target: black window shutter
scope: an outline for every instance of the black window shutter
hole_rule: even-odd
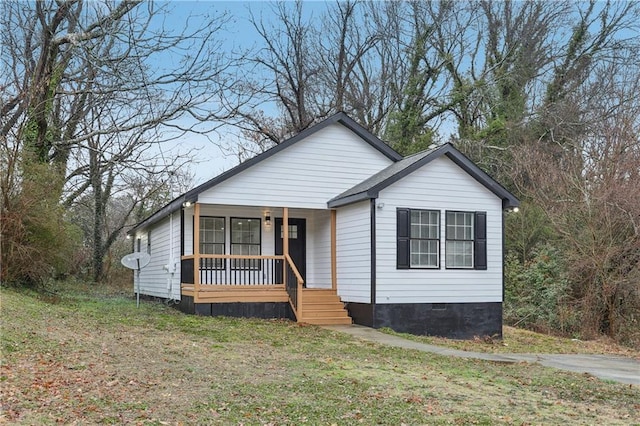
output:
[[[410,213],[409,209],[397,209],[397,269],[406,269],[410,267],[409,257],[410,259]]]
[[[487,270],[486,227],[486,212],[476,212],[475,215],[474,261],[474,268],[478,270]]]

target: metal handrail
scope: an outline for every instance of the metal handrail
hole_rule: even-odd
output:
[[[304,280],[302,277],[295,264],[289,255],[290,254],[284,254],[285,261],[293,273],[296,279],[296,283],[295,290],[289,285],[288,280],[285,282],[291,305],[297,320],[300,321],[302,317],[302,289],[304,284]]]

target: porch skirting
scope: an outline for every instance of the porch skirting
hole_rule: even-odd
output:
[[[354,323],[375,328],[389,327],[395,331],[420,335],[428,335],[459,339],[471,339],[475,337],[490,336],[502,338],[502,302],[485,302],[483,303],[433,303],[415,304],[381,304],[347,303],[347,309]]]
[[[193,296],[187,296],[183,294],[180,303],[176,306],[184,313],[208,316],[222,316],[267,319],[286,319],[295,320],[295,316],[290,306],[289,302],[241,302],[219,303],[194,303]]]

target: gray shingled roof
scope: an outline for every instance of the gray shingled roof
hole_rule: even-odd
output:
[[[335,208],[363,200],[377,198],[380,190],[385,188],[435,159],[445,155],[474,178],[503,200],[503,208],[514,207],[519,205],[517,198],[467,158],[451,144],[447,143],[439,147],[421,152],[405,158],[391,165],[357,185],[328,201],[328,208]]]
[[[344,192],[335,197],[329,201],[329,206],[332,207],[332,202],[341,200],[367,192],[381,184],[388,179],[401,172],[428,155],[435,150],[431,149],[406,157],[399,161],[394,163],[367,179]]]

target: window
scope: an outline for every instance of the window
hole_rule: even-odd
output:
[[[445,247],[446,255],[446,267],[454,269],[459,268],[471,268],[479,270],[487,270],[486,219],[486,212],[461,212],[447,211],[446,216],[446,243]]]
[[[475,212],[457,212],[447,211],[446,216],[446,243],[445,247],[446,257],[446,268],[474,268],[474,232]]]
[[[200,254],[225,254],[225,218],[219,217],[210,217],[202,216],[200,219],[200,228],[199,232],[200,250]],[[224,259],[206,259],[202,259],[202,266],[207,269],[224,269]]]
[[[397,210],[397,269],[440,268],[441,226],[439,210],[423,210],[401,208]],[[487,270],[486,217],[486,212],[476,212],[446,211],[445,240],[445,263],[447,269],[466,269]]]
[[[410,267],[417,267],[435,268],[439,267],[440,224],[438,211],[426,210],[411,210],[410,249]]]
[[[297,225],[289,225],[288,238],[291,239],[297,239],[298,237],[298,229]],[[284,226],[280,225],[280,239],[284,238]]]
[[[150,256],[151,252],[151,231],[149,231],[147,235],[147,252]]]
[[[231,218],[231,255],[261,255],[261,220],[258,218]],[[259,259],[253,260],[236,259],[232,263],[232,268],[237,269],[259,269],[260,263]]]
[[[421,210],[397,209],[397,256],[397,268],[401,269],[412,268],[439,268],[440,250],[440,212],[436,210]]]

